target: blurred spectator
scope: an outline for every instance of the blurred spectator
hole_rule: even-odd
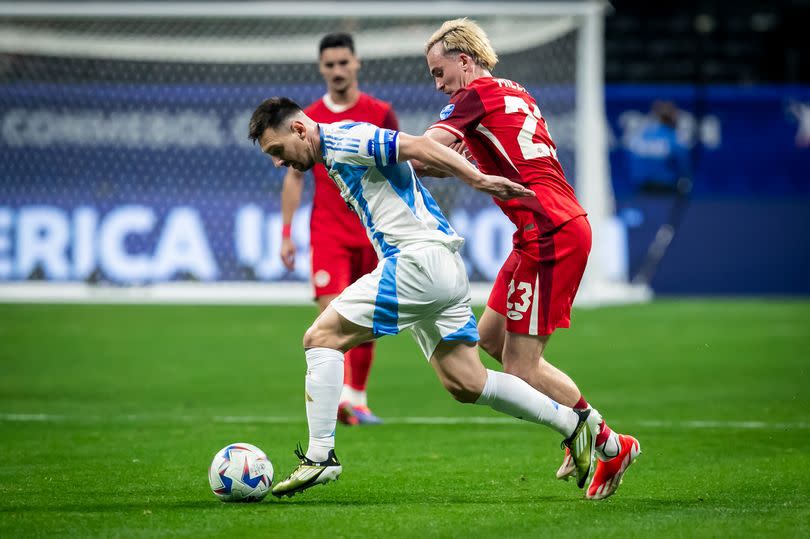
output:
[[[653,104],[649,123],[640,128],[631,138],[628,147],[629,170],[631,182],[637,191],[650,194],[676,193],[685,194],[691,189],[691,176],[690,157],[688,148],[678,140],[676,128],[679,109],[671,102],[658,101]]]

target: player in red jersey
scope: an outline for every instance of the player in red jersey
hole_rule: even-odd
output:
[[[494,200],[517,228],[513,240],[513,249],[497,276],[485,311],[478,325],[482,347],[503,364],[506,372],[519,376],[537,389],[566,406],[582,409],[590,407],[571,378],[544,359],[543,352],[555,328],[569,328],[571,307],[584,271],[591,246],[591,231],[585,211],[579,204],[556,156],[556,148],[536,102],[523,86],[511,80],[492,77],[491,71],[497,62],[497,56],[482,28],[465,18],[445,22],[426,44],[426,59],[437,89],[453,97],[440,114],[440,121],[428,128],[427,135],[444,144],[470,153],[482,172],[504,176],[533,190],[537,197],[510,201]],[[585,497],[591,499],[601,499],[614,494],[626,469],[641,452],[636,438],[615,433],[602,420],[595,441],[598,463]],[[556,476],[565,480],[574,473],[569,450]]]
[[[335,184],[328,176],[323,165],[317,165],[313,170],[315,184],[310,227],[312,278],[316,300],[321,311],[350,284],[376,267],[378,258],[361,223],[343,200]],[[343,121],[367,122],[387,129],[398,130],[398,122],[391,105],[359,91],[357,74],[360,68],[351,35],[343,33],[327,34],[321,41],[319,47],[319,69],[327,85],[327,94],[304,110],[305,114],[317,122],[332,123]],[[345,354],[344,369],[344,384],[338,415],[339,421],[348,425],[381,423],[368,407],[366,388],[374,352],[374,343],[370,342],[351,349]],[[286,269],[294,269],[296,247],[290,236],[292,218],[300,203],[303,187],[304,173],[290,167],[285,176],[282,191],[282,239],[281,256]]]

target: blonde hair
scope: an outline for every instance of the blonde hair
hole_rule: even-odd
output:
[[[498,62],[498,58],[484,30],[475,22],[465,17],[446,21],[431,37],[425,45],[426,55],[435,44],[441,43],[444,49],[444,53],[463,53],[473,58],[476,63],[488,70],[492,70]]]

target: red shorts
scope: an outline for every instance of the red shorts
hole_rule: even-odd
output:
[[[359,278],[375,269],[378,264],[378,257],[376,252],[370,244],[362,247],[356,247],[341,245],[337,243],[331,244],[317,244],[311,247],[311,262],[312,268],[311,281],[313,285],[316,299],[322,296],[339,294],[347,287]]]
[[[570,316],[572,304],[584,272],[591,247],[591,230],[586,216],[578,216],[551,232],[515,246],[496,277],[487,306],[506,317],[506,330],[513,333],[533,335],[551,335],[556,328],[570,328]]]

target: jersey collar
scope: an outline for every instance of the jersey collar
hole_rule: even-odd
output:
[[[487,76],[482,76],[477,78],[470,82],[467,86],[460,88],[453,93],[450,97],[452,99],[465,90],[467,90],[473,87],[494,79],[494,76],[489,75]]]
[[[332,134],[334,130],[331,125],[327,124],[320,123],[317,124],[319,129],[320,143],[320,147],[325,166],[329,168],[334,158],[333,152],[329,151],[325,142],[325,136]]]
[[[331,112],[335,114],[339,114],[344,112],[352,108],[357,105],[361,98],[361,94],[358,94],[358,97],[356,101],[352,103],[347,105],[343,105],[335,103],[328,92],[321,98],[326,108]]]

